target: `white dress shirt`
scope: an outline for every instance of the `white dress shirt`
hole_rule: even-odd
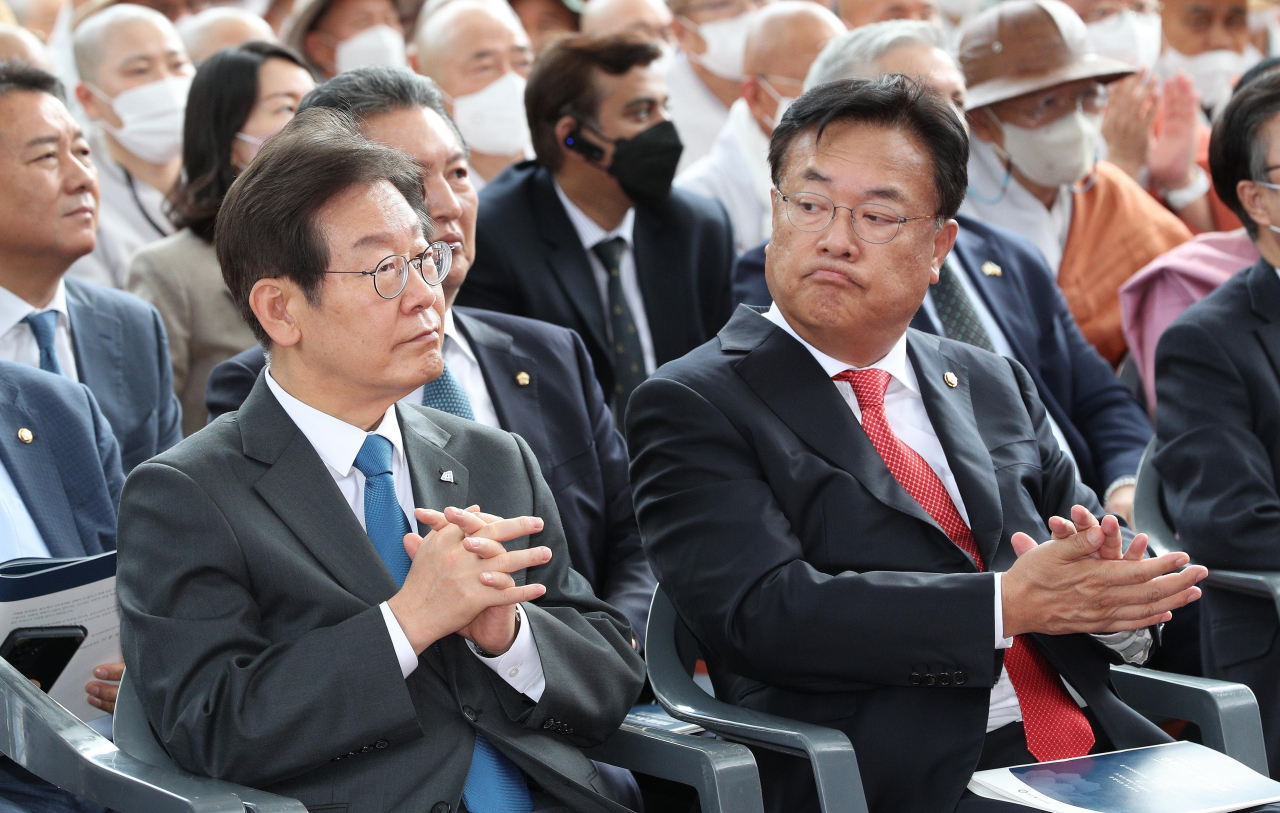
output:
[[[886,370],[892,377],[884,397],[886,418],[891,430],[903,442],[921,456],[940,479],[965,524],[970,525],[966,509],[945,453],[929,419],[907,351],[905,332],[884,357],[866,368]],[[987,732],[1023,719],[1015,690],[1006,669],[1002,668],[1000,677],[991,691]],[[1104,644],[1120,653],[1129,662],[1144,662],[1150,647],[1150,632],[1144,629],[1136,633],[1119,633],[1095,636]],[[853,367],[823,353],[799,336],[774,305],[763,315],[798,341],[815,359],[829,377]],[[1004,638],[1001,586],[1002,573],[992,573],[994,585],[994,644],[996,649],[1012,647],[1013,637]],[[861,424],[861,409],[851,384],[841,381],[832,381],[857,419]],[[1139,648],[1134,646],[1135,636],[1146,636],[1145,644]],[[1082,701],[1064,681],[1069,692],[1082,705]]]
[[[448,308],[443,319],[443,333],[445,340],[443,353],[444,361],[452,375],[466,393],[476,422],[495,428],[501,428],[496,411],[476,355],[465,337],[457,328],[452,309]],[[401,399],[402,403],[422,406],[423,386]]]
[[[686,169],[709,152],[728,117],[729,109],[706,85],[695,72],[686,54],[679,50],[670,60],[664,75],[669,101],[669,114],[684,147],[677,168],[677,173]]]
[[[556,181],[555,190],[585,250],[598,287],[606,328],[609,328],[608,272],[592,249],[597,245],[615,237],[621,237],[626,243],[620,259],[620,280],[624,297],[631,312],[644,358],[646,375],[651,375],[656,370],[656,364],[653,343],[642,294],[639,286],[635,261],[633,235],[635,212],[634,208],[628,210],[619,226],[608,233],[571,201]]]
[[[392,476],[398,502],[413,529],[418,525],[413,519],[414,504],[409,470],[400,427],[394,406],[389,407],[378,427],[370,433],[311,407],[289,394],[275,380],[268,365],[266,380],[273,395],[311,444],[325,464],[360,524],[365,527],[364,502],[364,475],[353,464],[369,433],[379,434],[393,445]],[[496,658],[477,657],[512,687],[537,702],[545,689],[545,680],[537,646],[522,608],[518,604],[516,610],[520,615],[520,628],[514,643],[507,652]],[[404,677],[408,677],[418,666],[418,657],[389,606],[385,601],[380,608]]]
[[[54,311],[58,314],[54,334],[54,349],[63,372],[72,381],[79,381],[73,346],[66,296],[65,282],[60,280],[52,299],[45,308],[36,308],[7,289],[0,287],[0,359],[40,368],[39,348],[32,327],[21,320],[31,314]]]
[[[0,562],[20,558],[49,558],[51,554],[3,462],[0,460]]]

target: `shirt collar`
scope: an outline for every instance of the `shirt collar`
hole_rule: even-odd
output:
[[[813,346],[800,336],[788,322],[774,303],[763,316],[781,328],[798,341],[818,362],[829,378],[848,369],[881,369],[891,374],[892,381],[904,387],[913,393],[919,394],[918,383],[906,352],[906,332],[902,335],[884,357],[865,368],[855,368],[824,353]]]
[[[584,248],[589,250],[601,242],[616,237],[622,237],[629,247],[634,245],[633,240],[634,217],[635,213],[634,206],[628,210],[619,226],[611,231],[606,231],[574,204],[564,192],[558,182],[553,179],[557,195],[569,218]]]
[[[371,433],[318,410],[289,394],[274,378],[268,365],[266,378],[268,386],[282,407],[307,438],[326,465],[340,477],[350,476],[356,458],[369,434],[378,434],[391,442],[397,455],[404,457],[402,436],[394,405],[389,407],[378,427]]]
[[[66,296],[65,281],[60,278],[53,297],[45,308],[36,308],[7,289],[0,287],[0,335],[6,333],[30,314],[48,311],[54,311],[61,315],[60,321],[69,327],[70,323]]]
[[[477,361],[475,355],[466,338],[458,328],[454,319],[452,307],[446,309],[443,321],[443,335],[453,343],[472,363]]]

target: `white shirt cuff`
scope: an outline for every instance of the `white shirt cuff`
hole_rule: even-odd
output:
[[[383,602],[380,607],[390,637],[402,672],[402,677],[406,678],[418,667],[418,657],[399,623],[387,602]]]
[[[1013,637],[1004,637],[1003,624],[1003,616],[1001,582],[1002,573],[996,571],[994,575],[995,595],[994,605],[995,613],[995,649],[1006,649],[1011,647],[1014,641]]]
[[[535,702],[539,701],[545,689],[545,679],[538,649],[527,617],[521,605],[517,603],[516,611],[520,617],[520,627],[512,646],[503,654],[495,658],[488,658],[480,655],[475,645],[468,641],[468,645],[481,661],[514,689],[528,697]]]

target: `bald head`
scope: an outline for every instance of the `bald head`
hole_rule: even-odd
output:
[[[85,81],[95,81],[104,61],[118,55],[112,52],[146,49],[162,43],[166,50],[175,49],[185,57],[185,50],[174,26],[164,15],[148,7],[125,3],[107,7],[84,20],[75,30],[73,46],[78,75]]]
[[[414,63],[418,72],[431,78],[451,97],[478,91],[499,76],[514,70],[527,77],[532,60],[530,41],[519,19],[505,0],[452,0],[421,22],[413,40]]]
[[[26,29],[15,25],[1,24],[0,29],[0,60],[19,60],[51,72],[53,71],[52,62],[45,46],[35,35]]]
[[[664,0],[588,0],[581,14],[580,29],[582,33],[597,36],[604,36],[631,31],[636,32],[652,40],[666,40],[670,37],[669,28],[673,15]]]
[[[206,9],[179,22],[177,28],[190,58],[198,64],[223,48],[232,47],[251,41],[277,42],[277,38],[269,24],[259,16],[244,9],[232,6],[219,6]]]
[[[744,60],[744,74],[749,75],[781,76],[803,81],[810,65],[828,42],[844,32],[846,28],[833,13],[822,6],[806,0],[779,0],[763,7],[756,13],[747,37]]]

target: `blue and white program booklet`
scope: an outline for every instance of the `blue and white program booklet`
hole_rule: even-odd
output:
[[[1280,784],[1225,755],[1195,743],[1178,742],[1044,763],[976,772],[967,787],[975,794],[1055,813],[1220,813],[1242,810],[1280,800]]]

